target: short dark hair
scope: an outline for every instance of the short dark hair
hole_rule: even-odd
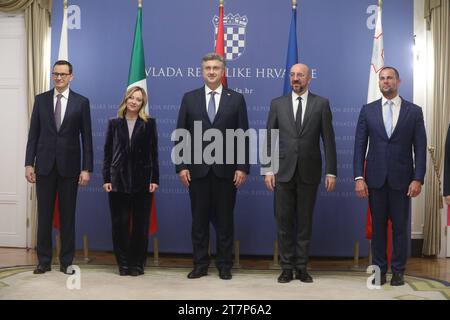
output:
[[[388,69],[393,70],[398,80],[399,79],[400,79],[399,73],[397,69],[393,67],[389,66],[387,66],[383,67],[380,71],[380,72],[386,69]]]
[[[54,63],[53,68],[57,65],[67,65],[69,68],[69,74],[72,74],[72,64],[69,62],[65,60],[59,60]]]
[[[214,52],[212,52],[207,54],[202,58],[202,65],[203,63],[203,62],[210,61],[214,60],[219,61],[222,63],[224,70],[226,66],[226,62],[224,58],[220,55]]]

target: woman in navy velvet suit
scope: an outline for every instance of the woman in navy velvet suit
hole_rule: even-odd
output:
[[[104,181],[103,189],[108,192],[112,223],[112,233],[114,250],[119,269],[119,273],[122,277],[126,275],[137,276],[143,274],[144,270],[148,244],[148,227],[153,193],[158,188],[159,180],[158,150],[156,124],[155,119],[149,117],[145,112],[145,106],[147,102],[147,95],[141,87],[135,86],[128,89],[118,111],[118,117],[109,120],[104,149],[103,175]]]

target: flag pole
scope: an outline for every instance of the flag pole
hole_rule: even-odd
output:
[[[289,75],[291,67],[298,62],[298,57],[297,34],[297,17],[296,19],[297,13],[297,0],[292,0],[291,19],[289,31],[288,43],[286,61],[286,65],[284,77],[283,90],[283,95],[285,95],[292,91],[290,83]]]
[[[224,38],[224,24],[223,20],[224,12],[223,14],[224,8],[223,0],[219,0],[219,21],[217,27],[215,46],[214,52],[219,55],[223,57],[224,60],[226,60],[226,56]],[[226,88],[227,86],[226,72],[225,72],[221,80],[222,85]]]

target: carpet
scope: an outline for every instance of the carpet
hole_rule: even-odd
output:
[[[190,300],[313,300],[317,299],[332,300],[338,299],[345,300],[446,300],[450,299],[450,288],[448,284],[433,280],[409,276],[405,276],[406,285],[392,288],[388,283],[379,289],[368,290],[366,283],[369,275],[362,272],[350,271],[346,272],[314,271],[310,272],[314,279],[314,283],[308,284],[295,280],[287,284],[280,284],[276,281],[279,271],[275,270],[259,270],[239,269],[233,270],[233,279],[228,281],[220,280],[216,269],[210,268],[208,276],[197,279],[187,279],[188,268],[147,267],[144,275],[136,277],[119,277],[116,266],[85,265],[80,267],[79,277],[65,275],[59,271],[59,266],[53,266],[52,271],[41,275],[34,275],[31,266],[0,269],[0,300],[43,299],[83,299],[94,300],[103,299]]]

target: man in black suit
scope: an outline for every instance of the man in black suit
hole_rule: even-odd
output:
[[[447,134],[445,146],[445,152],[444,173],[444,192],[443,194],[445,198],[447,205],[450,205],[450,125],[447,132]]]
[[[39,262],[33,273],[41,274],[51,270],[52,252],[52,221],[56,195],[58,193],[60,216],[61,236],[60,271],[64,273],[71,273],[66,269],[72,264],[75,248],[75,214],[77,190],[78,184],[84,186],[88,184],[93,167],[93,158],[91,124],[89,100],[69,89],[69,85],[73,78],[72,71],[72,66],[68,61],[61,60],[54,63],[52,75],[55,89],[36,95],[31,120],[26,151],[25,168],[25,176],[29,183],[36,183],[38,214],[37,253]],[[83,149],[82,155],[80,147],[80,136]]]
[[[279,167],[278,172],[266,172],[264,179],[266,187],[271,191],[275,191],[275,212],[278,234],[282,272],[278,278],[278,283],[287,283],[294,279],[293,269],[295,272],[295,278],[303,282],[313,282],[312,278],[307,271],[309,248],[312,230],[312,219],[317,190],[322,174],[322,161],[320,147],[320,137],[323,142],[326,161],[326,169],[325,188],[329,192],[335,188],[337,171],[335,138],[332,123],[332,115],[328,100],[309,92],[308,87],[311,80],[311,73],[309,67],[303,64],[294,64],[290,71],[290,77],[292,92],[287,95],[272,100],[267,123],[268,134],[269,138],[272,130],[277,128],[279,143]],[[268,148],[273,142],[269,139]]]
[[[183,154],[183,159],[176,166],[176,170],[182,183],[189,189],[192,213],[192,234],[194,269],[188,275],[189,279],[197,278],[207,275],[209,263],[208,249],[209,239],[209,225],[212,221],[217,235],[216,267],[219,271],[220,278],[226,280],[231,279],[232,256],[234,223],[233,213],[236,199],[236,190],[244,183],[249,172],[249,165],[247,160],[248,150],[248,144],[239,148],[233,147],[235,151],[232,161],[226,158],[227,149],[224,143],[220,143],[219,148],[211,153],[212,158],[219,156],[220,159],[204,159],[202,154],[207,153],[209,143],[201,139],[206,131],[220,133],[225,143],[226,130],[248,129],[248,121],[246,105],[243,95],[223,87],[221,83],[221,79],[225,72],[225,61],[221,56],[211,52],[202,58],[202,69],[205,86],[185,94],[182,101],[178,116],[177,129],[185,129],[180,131],[188,132],[192,140],[201,140],[200,144],[193,143],[188,146],[191,162]],[[236,161],[243,155],[245,161]],[[187,135],[182,140],[186,142]]]

